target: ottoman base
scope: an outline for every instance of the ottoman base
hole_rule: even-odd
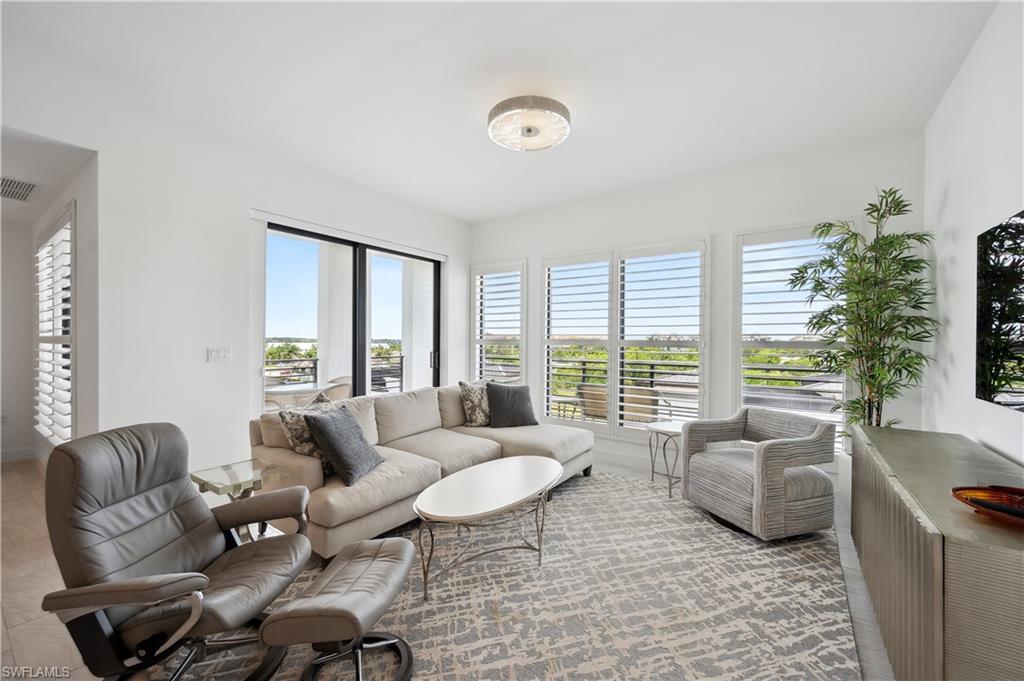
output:
[[[413,655],[410,647],[404,639],[388,633],[378,632],[369,632],[359,639],[346,642],[313,643],[312,648],[320,653],[303,671],[299,681],[314,681],[317,673],[324,664],[350,655],[356,669],[356,681],[362,681],[362,656],[364,651],[381,648],[393,647],[399,658],[399,669],[395,679],[399,681],[409,681],[412,675],[413,665]]]

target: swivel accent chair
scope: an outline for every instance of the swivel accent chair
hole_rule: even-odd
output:
[[[257,635],[207,641],[208,636],[234,630],[262,617],[263,610],[290,585],[309,559],[311,548],[303,533],[308,492],[304,486],[281,489],[210,509],[189,479],[187,443],[181,430],[172,424],[156,423],[120,428],[80,438],[56,447],[49,459],[46,476],[46,515],[52,546],[67,589],[46,595],[42,609],[56,613],[66,625],[88,669],[96,676],[122,678],[165,661],[183,647],[188,651],[168,681],[177,681],[192,664],[209,654],[240,645],[260,644]],[[242,544],[233,528],[252,523],[294,517],[300,522],[300,534],[277,536]],[[254,681],[271,677],[287,652],[284,647],[271,647],[248,679]]]

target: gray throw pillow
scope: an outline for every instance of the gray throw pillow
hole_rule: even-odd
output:
[[[487,396],[490,409],[490,427],[497,428],[533,425],[539,425],[534,415],[528,385],[505,385],[492,382],[487,384]]]
[[[487,384],[471,384],[460,381],[459,385],[461,392],[463,405],[466,417],[465,426],[478,427],[487,426],[490,422],[490,417],[488,399]]]
[[[306,413],[305,419],[310,432],[323,456],[346,485],[351,485],[364,475],[383,462],[382,458],[367,441],[359,424],[346,407],[342,406],[334,410],[318,413]]]

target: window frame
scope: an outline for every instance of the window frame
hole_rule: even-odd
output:
[[[33,375],[34,384],[33,393],[33,429],[36,435],[45,439],[54,447],[77,437],[78,431],[77,406],[78,402],[77,377],[77,344],[75,340],[78,324],[76,313],[78,296],[77,289],[77,235],[76,202],[71,200],[55,221],[37,237],[34,252],[35,265],[33,269],[34,289],[33,335],[36,358]],[[38,261],[40,250],[66,226],[69,231],[69,273],[68,277],[70,284],[70,333],[45,335],[40,333],[40,291],[38,277]],[[67,345],[70,349],[70,368],[69,439],[63,440],[54,437],[52,430],[48,436],[42,432],[39,420],[40,348],[41,344],[56,345]]]
[[[528,282],[526,260],[518,260],[504,262],[473,265],[470,270],[470,308],[471,313],[469,334],[470,358],[469,374],[473,380],[483,380],[478,371],[477,360],[479,347],[485,344],[479,333],[480,305],[480,292],[478,286],[478,278],[485,275],[518,273],[520,286],[519,333],[517,339],[513,340],[492,341],[486,344],[516,346],[519,350],[519,377],[517,384],[528,384],[528,294]]]
[[[698,377],[698,418],[707,418],[708,400],[706,340],[708,325],[708,241],[704,236],[684,241],[633,246],[545,258],[541,260],[540,272],[542,281],[541,312],[544,318],[540,341],[542,387],[540,392],[543,420],[552,423],[590,429],[600,436],[639,443],[647,442],[647,429],[619,425],[618,400],[620,381],[619,357],[622,347],[633,347],[637,342],[621,340],[621,317],[623,310],[620,283],[620,270],[623,259],[697,252],[700,258],[699,337],[697,344],[699,356]],[[608,265],[608,314],[607,341],[588,342],[587,345],[605,345],[607,349],[607,393],[608,414],[604,423],[561,418],[547,415],[548,349],[551,344],[548,337],[548,274],[551,267],[599,262],[604,260]],[[554,344],[579,344],[571,342]]]
[[[736,233],[734,241],[733,315],[732,356],[733,377],[731,398],[734,414],[743,408],[744,358],[744,350],[746,346],[743,340],[743,283],[744,247],[813,239],[812,231],[815,224],[801,223],[796,225],[753,230]],[[823,341],[798,341],[793,347],[810,350],[825,349],[829,345]],[[840,411],[837,423],[837,440],[845,422],[845,418]],[[844,400],[848,398],[848,382],[844,376],[841,397]],[[860,224],[857,218],[843,218],[854,224],[859,230]],[[780,342],[778,347],[785,347],[786,343]]]

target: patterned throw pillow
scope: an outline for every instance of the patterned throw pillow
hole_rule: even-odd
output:
[[[490,425],[490,416],[486,384],[471,384],[460,381],[459,385],[466,417],[465,426],[480,427]]]
[[[294,451],[305,456],[309,456],[320,460],[323,471],[325,477],[334,474],[334,468],[317,445],[311,433],[305,420],[305,415],[311,413],[323,413],[338,409],[339,405],[334,404],[330,400],[317,398],[313,403],[306,407],[284,410],[279,413],[286,438]]]

